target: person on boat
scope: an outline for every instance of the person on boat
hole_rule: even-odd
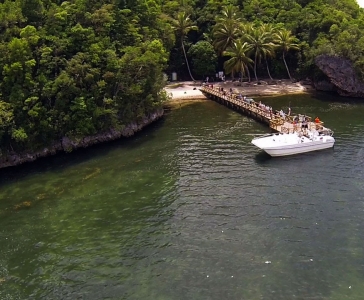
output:
[[[322,129],[322,127],[321,123],[322,123],[318,117],[315,118],[316,130],[318,130]]]
[[[296,119],[297,118],[293,118],[293,131],[296,132],[298,131],[298,123]]]
[[[308,125],[307,120],[305,117],[302,122],[302,129],[308,129]]]

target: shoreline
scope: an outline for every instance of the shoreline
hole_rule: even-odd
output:
[[[44,157],[53,156],[62,152],[67,153],[82,148],[86,148],[98,144],[113,141],[122,138],[127,138],[132,136],[146,127],[163,117],[164,113],[164,108],[160,108],[147,114],[140,120],[129,123],[121,129],[117,129],[111,128],[106,131],[100,132],[94,135],[88,136],[78,139],[71,139],[67,137],[64,137],[59,141],[53,143],[47,147],[37,151],[25,151],[20,153],[14,152],[9,153],[0,157],[0,169],[3,169],[16,166],[35,161]]]
[[[43,157],[52,156],[60,152],[69,152],[76,149],[89,147],[89,146],[114,140],[124,137],[129,137],[155,121],[162,117],[164,113],[163,109],[158,110],[147,115],[140,122],[133,122],[127,125],[121,130],[110,129],[109,131],[99,133],[92,136],[88,136],[78,140],[72,140],[66,137],[41,150],[18,153],[13,152],[0,157],[0,169],[6,168],[19,165],[37,160]],[[291,94],[301,94],[308,93],[315,90],[313,87],[304,85],[300,83],[293,83],[288,80],[280,80],[278,84],[271,85],[265,84],[258,85],[253,83],[250,84],[227,81],[228,82],[218,82],[210,83],[217,87],[222,87],[228,91],[231,87],[234,93],[241,93],[246,96],[253,97],[276,96]],[[170,95],[171,99],[165,103],[164,107],[169,106],[187,104],[191,102],[202,101],[208,100],[199,89],[202,85],[202,82],[185,81],[183,82],[174,82],[169,84],[165,87],[165,91]]]
[[[228,81],[207,83],[212,85],[215,87],[221,87],[227,90],[232,88],[234,93],[240,93],[244,96],[253,97],[276,96],[296,94],[302,94],[309,93],[316,90],[312,86],[306,85],[299,82],[293,83],[289,80],[277,80],[275,84],[269,84],[265,81],[260,81],[264,84],[248,83],[243,83]],[[202,85],[202,82],[184,81],[179,82],[173,82],[166,85],[165,90],[171,98],[170,102],[181,100],[196,100],[207,99],[199,89]]]

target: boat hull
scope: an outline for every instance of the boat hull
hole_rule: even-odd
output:
[[[335,140],[332,136],[324,135],[312,135],[311,137],[302,136],[295,133],[291,134],[277,134],[265,136],[251,140],[253,144],[268,154],[273,157],[293,155],[332,148],[334,146]]]
[[[288,146],[280,148],[271,148],[261,149],[264,151],[268,154],[273,157],[286,156],[305,153],[322,150],[332,148],[334,145],[334,140],[329,142],[322,143],[318,142],[312,142],[312,144],[302,144],[298,147]]]

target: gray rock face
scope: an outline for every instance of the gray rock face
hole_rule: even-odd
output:
[[[118,139],[122,137],[130,137],[143,128],[162,117],[164,113],[164,109],[160,109],[144,117],[140,122],[133,122],[124,127],[122,130],[119,130],[112,128],[105,132],[103,132],[90,136],[88,136],[82,139],[73,140],[68,137],[63,137],[59,142],[55,142],[48,147],[36,152],[28,153],[11,153],[6,156],[0,156],[0,168],[2,168],[19,165],[26,162],[30,162],[42,157],[50,156],[62,151],[68,152],[80,148],[85,148],[92,145],[104,142],[106,142]]]
[[[315,89],[320,91],[331,92],[336,91],[336,89],[335,85],[330,82],[331,81],[325,80],[320,80],[322,81],[318,81],[314,82],[314,87],[317,88]]]
[[[364,84],[358,77],[350,61],[346,59],[341,57],[324,55],[319,55],[321,56],[316,57],[315,62],[320,69],[329,79],[331,83],[335,86],[335,90],[342,96],[357,97],[364,97]]]

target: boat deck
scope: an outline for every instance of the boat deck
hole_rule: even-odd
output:
[[[279,132],[286,133],[290,133],[304,131],[302,127],[302,122],[298,122],[296,123],[292,120],[291,115],[284,120],[282,118],[279,123],[270,124],[270,127],[275,130]],[[323,122],[317,123],[310,121],[308,122],[307,123],[307,129],[310,130],[326,131],[330,131],[330,129],[326,127],[325,127]]]

